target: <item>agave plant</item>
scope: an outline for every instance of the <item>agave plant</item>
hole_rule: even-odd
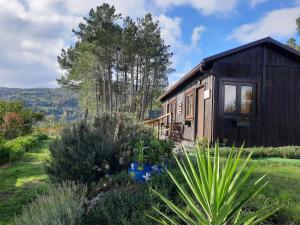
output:
[[[184,148],[184,156],[181,160],[174,154],[178,166],[180,170],[180,175],[183,177],[184,183],[180,183],[178,178],[168,171],[168,174],[176,185],[180,197],[186,206],[181,208],[163,196],[155,190],[153,190],[174,214],[170,215],[163,212],[156,208],[153,209],[159,214],[157,218],[149,216],[160,224],[167,224],[180,225],[184,224],[191,225],[219,225],[232,224],[236,225],[245,224],[257,224],[264,220],[278,210],[278,206],[274,205],[266,207],[254,212],[247,213],[247,214],[241,212],[249,200],[259,193],[268,183],[264,181],[265,175],[253,182],[249,179],[253,171],[255,164],[248,166],[252,153],[250,153],[246,159],[241,159],[242,147],[237,152],[236,148],[232,147],[231,152],[227,159],[220,160],[219,153],[219,145],[216,143],[213,156],[209,147],[207,149],[201,148],[199,144],[194,150],[194,155],[189,154]]]

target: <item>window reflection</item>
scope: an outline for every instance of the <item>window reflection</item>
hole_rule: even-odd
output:
[[[241,113],[252,113],[253,111],[253,87],[251,86],[241,86]]]
[[[234,113],[236,110],[236,89],[237,89],[235,85],[225,85],[224,96],[225,94],[224,105],[224,112],[227,113]]]

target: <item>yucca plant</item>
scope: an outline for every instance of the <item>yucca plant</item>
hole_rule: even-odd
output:
[[[185,182],[181,183],[178,178],[168,171],[169,175],[177,187],[179,195],[186,207],[181,208],[166,198],[155,190],[153,190],[174,214],[174,215],[167,214],[156,208],[154,208],[158,214],[158,218],[149,216],[160,224],[167,224],[180,225],[184,224],[191,225],[219,225],[232,224],[236,225],[245,224],[258,224],[280,208],[274,205],[263,208],[255,212],[245,214],[241,212],[249,200],[259,193],[267,184],[264,180],[265,175],[252,183],[249,178],[253,171],[255,164],[248,166],[252,154],[251,152],[245,160],[241,159],[242,148],[238,151],[233,146],[227,159],[220,160],[219,153],[219,145],[216,143],[213,156],[211,156],[211,151],[209,147],[205,149],[199,145],[194,149],[194,154],[192,157],[184,148],[184,157],[181,159],[174,155],[182,177]]]

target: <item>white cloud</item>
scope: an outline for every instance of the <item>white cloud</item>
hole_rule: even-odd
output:
[[[230,40],[234,39],[242,43],[253,41],[267,36],[271,36],[275,38],[280,39],[287,38],[293,35],[297,32],[296,27],[295,19],[300,15],[300,6],[295,7],[279,9],[266,13],[261,19],[256,22],[242,25],[237,28],[229,35],[228,39]]]
[[[204,0],[199,1],[195,0],[176,0],[172,1],[164,0],[160,1],[130,0],[130,2],[122,0],[24,0],[0,0],[0,47],[1,51],[0,58],[0,86],[15,87],[52,87],[56,86],[55,80],[62,75],[57,62],[57,55],[59,55],[62,48],[73,43],[74,37],[71,30],[77,27],[78,23],[82,20],[82,16],[87,15],[90,9],[107,2],[115,6],[118,12],[124,15],[128,15],[134,18],[143,16],[146,12],[151,12],[155,15],[155,19],[159,19],[161,28],[161,33],[167,44],[171,45],[174,55],[173,59],[175,68],[182,63],[191,52],[197,50],[202,33],[201,26],[195,28],[192,34],[191,43],[184,43],[182,35],[182,22],[181,18],[177,17],[172,18],[163,13],[169,6],[189,5],[197,9],[206,14],[225,12],[232,10],[238,0]]]
[[[71,31],[82,20],[82,16],[87,15],[90,9],[108,1],[88,0],[90,1],[80,0],[0,0],[0,47],[1,51],[0,58],[0,86],[17,87],[33,87],[44,86],[51,87],[56,86],[56,78],[60,77],[61,73],[57,61],[57,56],[62,48],[73,42],[74,38]],[[127,1],[119,0],[110,0],[109,2],[115,6],[118,12],[134,17],[141,16],[146,13],[144,0],[131,0],[129,5]]]
[[[260,4],[262,4],[268,1],[269,0],[251,0],[250,2],[250,6],[253,8]]]
[[[191,37],[192,41],[191,46],[194,48],[198,47],[200,41],[203,33],[206,29],[204,26],[200,25],[200,26],[194,28],[192,34],[192,39]]]
[[[159,22],[161,29],[161,33],[162,37],[166,42],[167,44],[172,45],[178,45],[180,41],[181,37],[181,18],[177,17],[173,18],[168,17],[164,14],[162,14],[157,17],[158,18],[154,18],[160,21]]]
[[[185,62],[187,57],[192,53],[200,50],[199,43],[201,39],[202,34],[207,29],[201,25],[194,28],[191,35],[191,42],[187,43],[183,41],[182,32],[182,22],[181,18],[177,17],[173,18],[169,17],[164,14],[162,14],[155,18],[160,21],[159,22],[161,28],[161,32],[162,38],[167,42],[165,43],[171,46],[171,50],[174,54],[172,59],[173,63],[172,66],[175,68],[179,68],[179,70],[174,73],[170,79],[170,83],[176,82],[181,76],[184,72],[188,71],[191,67],[191,65],[187,66],[183,66],[183,62]]]
[[[192,7],[196,9],[205,15],[210,15],[214,13],[226,13],[230,12],[235,9],[236,6],[239,0],[155,0],[156,4],[162,8],[164,9],[170,7],[187,5]]]

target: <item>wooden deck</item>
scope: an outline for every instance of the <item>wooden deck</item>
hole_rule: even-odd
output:
[[[157,137],[160,139],[164,139],[169,138],[177,142],[180,142],[182,139],[183,124],[181,123],[174,122],[171,113],[167,113],[155,119],[149,120],[144,121],[144,123],[157,129]]]

